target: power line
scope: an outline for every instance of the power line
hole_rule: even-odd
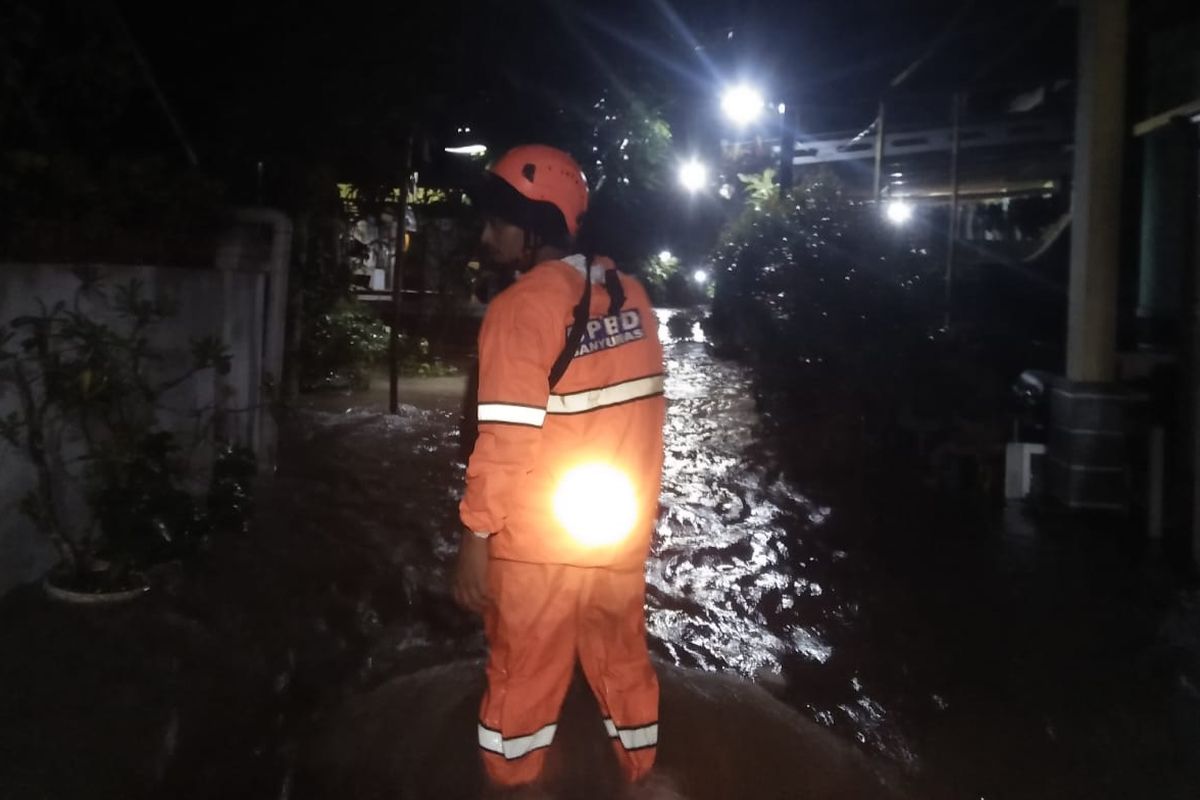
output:
[[[134,38],[119,9],[115,4],[108,3],[118,29],[130,49],[144,80],[151,91],[160,109],[166,118],[190,165],[194,168],[198,163],[197,156],[181,124],[169,105],[154,76],[151,68]]]
[[[949,23],[920,56],[890,82],[889,89],[897,88],[910,77],[949,40],[962,22],[974,7],[976,0],[966,0]]]

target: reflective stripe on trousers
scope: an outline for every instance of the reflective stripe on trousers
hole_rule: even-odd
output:
[[[628,751],[638,750],[657,746],[658,740],[658,724],[656,723],[635,728],[618,728],[611,719],[606,718],[604,722],[605,728],[610,738],[619,741],[623,748]]]
[[[489,647],[487,670],[488,686],[480,710],[479,740],[487,774],[495,784],[516,785],[537,780],[557,728],[561,707],[578,660],[600,708],[623,774],[629,780],[638,780],[654,763],[658,733],[658,682],[647,652],[644,619],[644,572],[541,564],[493,559],[488,564],[488,580],[492,601],[484,617]]]
[[[482,749],[502,755],[506,760],[513,760],[523,757],[533,751],[547,747],[552,744],[557,728],[556,724],[547,725],[533,734],[505,739],[499,731],[494,731],[481,724],[478,727],[479,744]]]

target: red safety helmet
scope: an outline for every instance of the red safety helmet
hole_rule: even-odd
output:
[[[503,155],[490,167],[483,188],[476,194],[476,201],[483,211],[493,213],[524,228],[539,233],[552,241],[576,236],[588,205],[588,190],[585,176],[576,161],[566,153],[551,146],[532,144],[515,147]]]

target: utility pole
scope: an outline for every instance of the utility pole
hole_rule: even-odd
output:
[[[780,152],[779,181],[782,199],[790,197],[793,187],[794,180],[793,173],[793,163],[795,147],[795,132],[788,116],[793,113],[793,107],[785,104],[780,104],[779,118],[780,128]]]
[[[882,171],[884,154],[885,120],[885,103],[881,98],[878,108],[878,113],[875,125],[876,133],[874,165],[874,197],[877,204],[881,203],[882,179]]]
[[[397,209],[396,237],[393,249],[394,259],[391,284],[392,292],[391,317],[389,349],[389,413],[394,415],[398,413],[399,401],[398,395],[400,318],[403,283],[403,266],[406,253],[406,225],[408,196],[412,172],[413,134],[410,130],[406,138],[402,160],[403,170]]]
[[[952,133],[950,179],[950,198],[945,275],[945,292],[944,329],[948,332],[951,328],[953,291],[953,277],[958,224],[960,129],[961,110],[963,97],[961,92],[954,92],[952,99]]]

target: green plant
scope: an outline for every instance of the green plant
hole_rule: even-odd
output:
[[[349,385],[354,388],[365,388],[369,381],[371,368],[382,361],[389,349],[389,328],[370,312],[347,301],[341,301],[330,310],[318,315],[310,328],[303,346],[303,360],[302,383],[308,388],[316,388]]]
[[[756,210],[762,210],[765,205],[778,202],[780,198],[779,186],[775,183],[775,168],[767,168],[762,173],[748,174],[739,173],[737,177],[744,184],[748,200]]]
[[[0,377],[15,387],[20,407],[3,419],[0,435],[23,452],[35,471],[34,488],[22,499],[21,510],[56,547],[66,571],[75,578],[89,573],[98,556],[113,566],[116,581],[127,571],[177,554],[213,528],[212,504],[220,505],[219,497],[202,504],[195,496],[196,469],[190,456],[211,436],[212,408],[193,410],[194,433],[189,453],[179,434],[159,424],[168,394],[208,369],[224,374],[230,370],[230,357],[223,344],[211,336],[190,342],[190,365],[173,371],[171,355],[156,343],[160,326],[176,312],[172,302],[148,300],[138,280],[108,289],[95,271],[77,271],[80,283],[71,303],[60,301],[49,307],[39,300],[37,313],[14,318],[0,333]],[[81,480],[90,513],[88,522],[74,525],[61,514],[69,480]]]
[[[586,174],[591,191],[587,221],[581,234],[580,248],[612,257],[618,264],[628,268],[644,262],[646,256],[662,246],[660,218],[672,193],[662,191],[673,177],[672,134],[660,100],[650,85],[634,84],[617,93],[606,89],[597,91],[592,102],[578,105],[548,121],[547,143],[557,144],[573,154]]]
[[[800,187],[786,203],[765,174],[747,180],[746,210],[728,226],[713,263],[716,281],[711,330],[717,343],[758,364],[763,396],[776,398],[806,437],[796,457],[820,475],[878,462],[881,449],[903,440],[950,435],[962,419],[992,420],[996,382],[968,342],[950,339],[939,331],[943,293],[939,263],[881,224],[873,204],[857,203],[845,197],[836,182],[823,177]]]
[[[350,387],[356,389],[368,388],[372,371],[385,365],[390,351],[390,328],[368,310],[350,300],[336,303],[332,310],[319,315],[310,329],[302,350],[302,384],[309,389]],[[402,333],[399,337],[399,364],[401,373],[411,375],[442,375],[449,370],[431,357],[429,341]]]
[[[247,533],[254,509],[253,486],[258,469],[257,459],[253,450],[243,445],[233,445],[226,443],[219,448],[214,464],[206,504],[209,529],[216,531]]]
[[[680,260],[668,252],[664,251],[651,256],[646,259],[640,272],[643,281],[651,291],[660,292],[664,289],[669,279],[678,272]]]

